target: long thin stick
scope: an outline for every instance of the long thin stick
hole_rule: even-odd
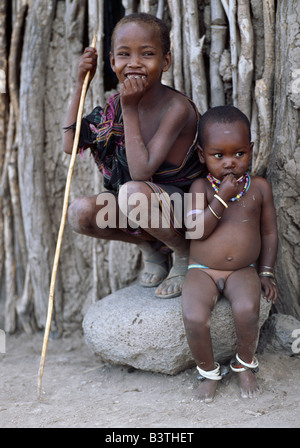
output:
[[[76,158],[78,147],[84,103],[89,81],[90,72],[87,72],[82,89],[78,111],[77,115],[76,126],[71,159],[68,172],[65,190],[62,215],[61,220],[55,254],[50,286],[47,316],[42,350],[39,370],[38,375],[38,398],[40,398],[42,382],[42,379],[44,368],[48,341],[53,311],[53,302],[56,277],[64,230],[68,206],[69,196],[72,176]],[[95,34],[91,46],[95,49],[97,36]]]

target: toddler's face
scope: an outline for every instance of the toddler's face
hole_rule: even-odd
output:
[[[201,162],[206,163],[208,169],[213,176],[221,181],[227,174],[233,174],[238,180],[248,169],[251,157],[253,145],[249,140],[249,135],[247,127],[241,120],[233,123],[208,123],[204,132],[204,148],[199,148],[199,155]]]

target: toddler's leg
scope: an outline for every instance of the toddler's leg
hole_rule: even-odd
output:
[[[212,345],[210,333],[210,320],[211,314],[219,295],[215,284],[210,277],[199,269],[192,269],[187,272],[182,292],[183,300],[182,304],[183,312],[183,319],[185,327],[187,340],[193,356],[198,366],[205,371],[211,371],[215,369]],[[208,402],[212,401],[214,396],[218,381],[216,380],[205,379],[200,385],[197,391],[197,398],[203,401]]]
[[[227,297],[231,304],[235,323],[237,338],[237,352],[240,359],[249,364],[253,359],[256,349],[258,338],[258,328],[260,301],[261,287],[259,278],[254,268],[250,267],[233,272],[227,280],[223,295]],[[238,373],[239,377],[242,397],[251,397],[256,396],[259,390],[254,374],[250,369],[243,372]]]

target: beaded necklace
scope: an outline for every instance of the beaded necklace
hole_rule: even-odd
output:
[[[237,183],[245,182],[244,186],[241,192],[234,197],[230,199],[231,202],[238,201],[248,190],[250,186],[250,181],[251,183],[250,177],[248,173],[245,173],[245,175],[238,179]],[[207,178],[210,182],[215,192],[218,193],[219,189],[219,186],[222,182],[214,177],[209,173],[207,176]]]

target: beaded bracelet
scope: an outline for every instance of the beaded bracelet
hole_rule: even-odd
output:
[[[214,194],[214,197],[226,208],[228,208],[228,206],[226,202],[217,194]]]
[[[209,204],[208,203],[208,207],[212,214],[219,220],[222,218],[216,214],[214,210],[213,210]]]

